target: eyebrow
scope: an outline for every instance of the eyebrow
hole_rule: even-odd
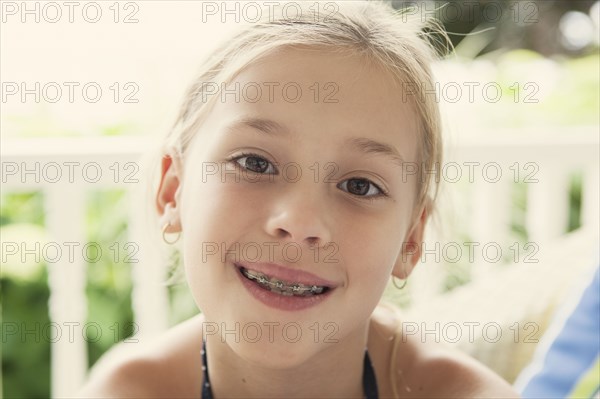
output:
[[[397,165],[401,167],[403,166],[404,160],[400,153],[391,145],[366,138],[358,137],[347,139],[347,145],[357,150],[366,154],[375,154],[384,156],[388,158]]]
[[[249,127],[253,129],[271,136],[276,136],[280,134],[286,135],[290,135],[290,130],[277,122],[272,120],[260,118],[250,117],[246,117],[240,119],[230,126],[235,129],[237,127]]]
[[[404,160],[400,153],[391,145],[364,137],[351,137],[345,141],[344,146],[366,154],[372,154],[381,155],[386,157],[397,165],[403,167]],[[286,127],[275,121],[267,119],[251,117],[245,117],[237,121],[230,126],[230,130],[235,130],[239,127],[249,127],[258,132],[264,133],[272,137],[296,135]]]

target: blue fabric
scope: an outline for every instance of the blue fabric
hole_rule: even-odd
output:
[[[592,283],[585,290],[573,312],[566,318],[560,331],[549,347],[542,359],[541,369],[525,385],[521,393],[523,398],[564,398],[571,392],[579,380],[594,363],[600,352],[600,267],[595,272]],[[565,268],[565,274],[569,270]]]

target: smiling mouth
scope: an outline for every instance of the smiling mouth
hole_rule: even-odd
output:
[[[271,277],[262,273],[247,269],[243,267],[239,267],[241,274],[246,278],[254,282],[261,288],[285,296],[291,296],[308,297],[323,294],[330,290],[330,287],[317,285],[306,285],[294,282],[288,282]]]

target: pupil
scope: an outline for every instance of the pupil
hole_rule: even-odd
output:
[[[367,193],[368,191],[368,185],[369,183],[364,180],[358,179],[350,179],[348,182],[348,188],[351,193],[358,195],[363,195]]]
[[[258,173],[263,173],[267,168],[268,167],[267,163],[268,162],[263,159],[255,157],[247,157],[246,162],[246,167],[251,170]]]

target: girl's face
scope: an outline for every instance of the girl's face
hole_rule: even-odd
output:
[[[419,256],[405,252],[406,242],[420,242],[425,220],[424,213],[412,223],[417,185],[416,177],[403,175],[402,163],[417,163],[418,140],[416,114],[390,75],[361,58],[316,50],[285,49],[245,69],[227,87],[188,147],[183,160],[165,158],[158,202],[164,220],[183,231],[183,258],[188,282],[196,302],[206,316],[205,333],[220,336],[238,356],[270,367],[283,368],[301,364],[323,350],[343,350],[343,342],[364,338],[369,317],[379,300],[392,272],[402,278],[407,277]],[[308,297],[286,296],[264,290],[241,274],[240,266],[279,278],[287,283],[305,283],[296,287],[298,293],[318,282],[329,287],[324,294]]]

